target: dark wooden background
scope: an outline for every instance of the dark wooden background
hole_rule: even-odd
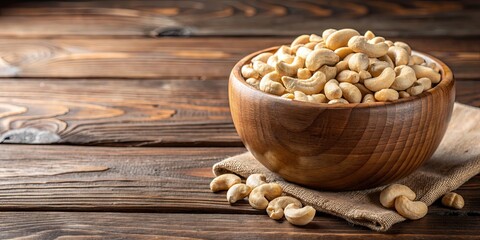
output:
[[[227,80],[230,69],[243,56],[258,49],[289,42],[296,35],[304,33],[320,33],[326,28],[352,27],[362,31],[369,29],[388,38],[407,42],[416,50],[428,52],[445,61],[452,69],[457,81],[457,101],[480,108],[480,5],[479,1],[256,1],[112,1],[16,1],[2,5],[0,13],[0,143],[0,179],[0,238],[30,237],[36,239],[75,237],[142,239],[171,237],[202,238],[269,238],[288,239],[328,237],[369,238],[476,238],[480,232],[480,176],[474,177],[457,191],[465,197],[466,205],[463,210],[448,210],[436,202],[423,220],[397,224],[386,234],[373,232],[365,228],[351,225],[340,219],[319,213],[312,224],[303,228],[294,227],[287,223],[270,220],[264,213],[253,209],[245,202],[232,206],[228,205],[223,194],[212,194],[207,187],[212,175],[210,168],[216,161],[245,151],[234,129],[229,112],[227,94]]]

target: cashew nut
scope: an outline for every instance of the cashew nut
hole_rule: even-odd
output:
[[[316,211],[313,207],[309,206],[304,206],[306,207],[301,208],[292,203],[288,205],[287,205],[284,210],[284,214],[287,221],[294,225],[297,225],[302,226],[307,224],[311,222],[315,216],[316,212]]]
[[[290,47],[286,46],[282,46],[276,51],[275,55],[277,55],[279,60],[281,61],[285,61],[286,58],[293,58],[292,53],[292,51]]]
[[[399,94],[396,90],[392,89],[382,89],[374,94],[375,99],[380,102],[394,101],[398,99],[399,98]]]
[[[423,89],[422,91],[425,91],[431,89],[432,85],[432,83],[430,79],[428,78],[421,78],[416,81],[420,83],[421,85],[422,83]]]
[[[404,65],[395,68],[396,76],[391,88],[397,90],[405,90],[413,85],[414,82],[417,81],[416,74],[415,76],[415,72],[411,67]]]
[[[363,98],[362,103],[375,102],[376,102],[374,97],[373,94],[366,94]]]
[[[399,98],[405,98],[410,97],[410,94],[405,91],[399,91]]]
[[[386,89],[390,87],[393,83],[395,79],[395,71],[391,68],[385,68],[379,76],[374,78],[366,79],[365,78],[364,83],[365,87],[374,92],[378,91],[382,89]]]
[[[259,89],[260,79],[254,78],[248,78],[246,81],[247,83],[256,88]]]
[[[295,47],[293,46],[300,44],[305,44],[309,42],[310,42],[310,35],[301,35],[299,36],[292,41],[291,46],[291,47]]]
[[[442,199],[441,201],[444,206],[450,207],[456,209],[462,209],[464,206],[464,200],[462,196],[458,194],[453,192],[448,192],[450,193],[445,194]]]
[[[275,68],[278,73],[285,76],[293,76],[296,74],[298,69],[303,67],[304,63],[304,59],[298,56],[296,56],[293,62],[289,64],[282,61],[278,62]]]
[[[362,95],[363,96],[367,94],[373,94],[373,92],[366,88],[363,84],[357,83],[353,84],[358,88]]]
[[[294,99],[294,94],[290,93],[286,93],[280,96],[280,97],[285,99],[292,100]]]
[[[350,47],[354,52],[367,54],[370,57],[379,57],[385,55],[386,53],[387,55],[388,47],[385,43],[381,42],[376,44],[368,43],[366,38],[362,36],[353,36],[348,42],[348,47]]]
[[[257,61],[253,62],[253,69],[257,72],[262,76],[264,76],[269,73],[275,71],[275,68],[271,66],[266,63],[260,61]]]
[[[266,63],[267,63],[268,59],[272,56],[273,56],[273,54],[268,52],[264,52],[266,53],[261,53],[253,58],[252,58],[251,62],[260,61]]]
[[[258,186],[252,190],[249,196],[249,202],[252,207],[256,209],[266,209],[270,200],[272,200],[277,197],[278,197],[283,193],[282,189],[280,185],[276,183],[266,183],[268,184],[263,184],[259,186]]]
[[[365,79],[373,78],[372,77],[372,75],[370,74],[371,73],[365,70],[361,70],[360,72],[359,70],[359,78],[360,78],[359,82],[363,83]]]
[[[391,59],[395,61],[395,66],[405,65],[408,64],[409,59],[409,55],[407,51],[404,48],[396,46],[393,46],[388,49],[388,55]]]
[[[304,59],[308,58],[307,57],[313,50],[310,49],[304,46],[303,46],[299,48],[298,49],[296,53],[296,55]]]
[[[418,95],[422,93],[424,89],[423,88],[423,84],[419,82],[414,82],[414,83],[411,87],[406,90],[406,92],[412,96]]]
[[[417,79],[423,78],[425,77],[430,79],[434,84],[438,83],[441,79],[441,75],[437,72],[431,68],[425,66],[417,65],[410,66],[415,72]]]
[[[292,204],[300,209],[302,206],[301,202],[297,199],[289,196],[281,196],[274,199],[269,203],[267,208],[266,209],[268,216],[273,219],[278,220],[282,218],[284,214],[284,209],[287,205]]]
[[[371,39],[375,38],[375,34],[371,31],[369,30],[365,32],[364,36],[367,40],[371,40]]]
[[[288,92],[301,91],[306,94],[313,94],[321,92],[325,86],[326,80],[325,74],[321,72],[316,72],[310,78],[306,79],[301,79],[285,76],[282,77],[281,80],[284,84],[285,87]]]
[[[264,174],[251,174],[246,180],[246,185],[251,187],[253,189],[260,185],[267,183],[266,180],[266,178]]]
[[[294,94],[294,100],[307,102],[318,103],[327,103],[328,101],[324,94],[317,94],[307,95],[304,93],[300,91],[295,91]]]
[[[276,72],[272,72],[267,74],[261,79],[259,86],[261,90],[265,92],[277,95],[283,94],[285,91],[285,87],[279,82],[280,80],[280,75]]]
[[[354,85],[348,82],[341,82],[339,85],[340,89],[342,90],[342,94],[345,99],[350,103],[360,103],[362,99],[362,95],[359,89]]]
[[[385,40],[384,42],[389,46],[387,47],[390,47],[394,45],[394,43],[393,42],[389,40]]]
[[[338,99],[342,97],[342,91],[340,87],[339,88],[339,83],[337,80],[333,79],[331,79],[325,84],[324,89],[325,96],[330,100]]]
[[[342,98],[338,98],[340,99],[334,99],[329,101],[328,104],[346,104],[350,103],[346,100]]]
[[[348,62],[346,61],[339,61],[335,66],[337,70],[337,72],[341,72],[341,71],[349,69],[348,68]]]
[[[313,50],[322,49],[326,48],[325,42],[323,40],[322,42],[318,42],[314,47]]]
[[[326,80],[334,79],[337,74],[337,68],[335,67],[331,67],[327,65],[324,65],[317,70],[325,74],[326,78]]]
[[[230,187],[227,192],[226,196],[229,203],[232,204],[236,202],[241,199],[243,199],[249,195],[252,189],[251,187],[246,185],[247,184],[239,183]]]
[[[348,55],[354,52],[353,51],[353,50],[348,47],[341,47],[337,49],[333,52],[338,55],[340,59],[343,59]]]
[[[439,73],[440,71],[440,69],[438,65],[434,62],[430,62],[426,64],[426,66],[432,69],[436,72]]]
[[[369,66],[369,59],[367,55],[363,53],[354,53],[350,58],[348,62],[349,66],[350,69],[354,71],[359,72],[363,70],[366,70]]]
[[[381,37],[375,37],[373,38],[367,41],[369,42],[367,43],[374,44],[380,43],[385,41],[385,38]]]
[[[416,220],[422,218],[427,214],[428,210],[428,208],[426,204],[420,201],[413,201],[411,200],[407,197],[403,195],[399,196],[395,199],[395,208],[400,215],[411,220]]]
[[[384,189],[380,194],[380,202],[384,207],[391,208],[395,205],[395,199],[400,196],[404,196],[408,199],[413,201],[416,197],[416,194],[408,187],[404,185],[398,184],[392,184]]]
[[[329,36],[333,33],[337,31],[336,29],[327,29],[323,31],[322,34],[322,39],[325,41],[328,37]]]
[[[360,78],[358,73],[354,71],[348,70],[344,70],[339,73],[338,74],[336,78],[339,82],[344,82],[355,83],[359,82],[359,80]]]
[[[311,71],[315,71],[320,67],[325,64],[328,65],[334,65],[339,61],[339,57],[332,51],[327,49],[319,49],[317,50],[313,50],[307,57],[305,61],[305,66]]]
[[[227,190],[232,186],[238,183],[241,183],[241,178],[238,176],[234,174],[224,174],[215,178],[211,181],[210,186],[211,191],[216,192],[224,190]]]
[[[337,31],[330,34],[325,40],[325,41],[327,48],[334,50],[338,49],[338,48],[347,46],[348,43],[351,38],[355,36],[359,36],[360,35],[357,30],[351,29],[342,29]]]
[[[322,37],[315,34],[311,34],[309,38],[309,41],[312,42],[319,42],[323,41],[323,38]]]
[[[387,53],[386,55],[384,55],[380,57],[378,57],[378,60],[387,62],[391,68],[394,68],[395,66],[394,62],[392,60],[388,55]]]
[[[370,74],[374,77],[378,77],[383,71],[385,68],[389,68],[390,66],[390,64],[388,62],[376,60],[371,63],[368,70]]]
[[[248,78],[257,78],[259,77],[259,73],[254,70],[250,65],[244,65],[243,67],[242,65],[241,72],[242,76],[247,79]]]
[[[299,68],[297,71],[297,77],[300,79],[307,79],[311,77],[312,75],[312,74],[308,69],[304,68]]]
[[[322,42],[311,42],[306,44],[303,46],[309,49],[314,50],[314,48],[320,44],[324,43]]]
[[[410,57],[409,55],[409,60],[408,65],[419,65],[425,62],[425,61],[422,57],[415,55],[411,55]]]
[[[408,55],[411,55],[411,47],[407,44],[403,42],[399,41],[396,41],[394,44],[394,46],[400,47],[407,51]]]

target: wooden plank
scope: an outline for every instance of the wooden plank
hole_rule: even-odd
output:
[[[369,238],[384,239],[478,239],[478,226],[480,222],[480,216],[450,216],[446,218],[442,216],[429,216],[424,219],[397,224],[388,233],[380,233],[356,226],[349,226],[339,219],[328,216],[319,215],[308,225],[304,227],[295,227],[284,221],[273,221],[266,216],[219,214],[160,214],[138,213],[96,213],[74,212],[0,212],[0,235],[2,239],[59,239],[67,238],[110,239],[215,239],[334,239],[342,238],[351,239],[365,239]]]
[[[193,79],[226,79],[235,63],[248,54],[261,49],[290,42],[292,38],[185,38],[139,39],[118,39],[114,38],[102,39],[81,38],[69,39],[10,39],[0,39],[0,76],[5,77],[64,78],[136,78],[169,79],[174,78]],[[475,38],[395,38],[395,40],[407,42],[415,49],[420,51],[429,52],[446,62],[452,69],[456,77],[460,79],[480,79],[480,74],[477,70],[480,66],[480,46]]]
[[[298,35],[307,32],[314,32],[320,29],[353,27],[363,31],[370,29],[384,35],[395,36],[480,36],[480,6],[478,2],[466,0],[460,1],[362,1],[354,0],[337,2],[308,0],[302,1],[272,1],[268,0],[256,1],[217,1],[213,0],[199,1],[123,1],[110,0],[108,1],[84,1],[80,2],[62,1],[37,2],[33,1],[12,4],[7,8],[2,8],[0,22],[0,35],[21,37],[40,36],[86,35],[93,36],[117,35],[124,36],[237,36],[241,35],[282,36]]]
[[[49,211],[93,211],[180,212],[223,213],[237,213],[264,214],[252,209],[246,201],[230,206],[225,199],[225,192],[212,193],[208,187],[213,175],[211,169],[213,164],[227,157],[244,152],[245,148],[126,148],[96,147],[7,145],[0,145],[0,167],[0,211],[36,210]],[[458,193],[464,196],[467,205],[461,210],[452,210],[441,207],[438,202],[428,211],[432,215],[480,216],[480,175],[473,178],[459,189]]]
[[[15,143],[56,143],[82,145],[149,146],[243,146],[234,128],[228,106],[227,81],[157,80],[53,80],[43,79],[33,80],[21,79],[8,80],[0,80],[0,142]],[[457,81],[457,101],[480,107],[480,81]]]

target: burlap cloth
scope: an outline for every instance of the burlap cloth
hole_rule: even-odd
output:
[[[419,169],[407,177],[397,182],[408,186],[417,194],[417,199],[430,205],[446,193],[456,189],[472,177],[480,173],[480,109],[456,103],[454,109],[450,123],[445,136],[435,154]],[[214,165],[213,170],[214,174],[235,173],[245,178],[254,173],[262,173],[267,176],[267,180],[279,183],[283,188],[285,193],[301,200],[304,204],[312,206],[319,211],[343,218],[349,222],[367,227],[377,231],[386,231],[394,224],[407,220],[393,210],[382,207],[379,201],[379,193],[385,187],[380,187],[359,191],[337,192],[318,191],[310,189],[288,182],[265,168],[248,152],[228,158]]]

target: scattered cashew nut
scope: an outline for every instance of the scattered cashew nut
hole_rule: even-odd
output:
[[[400,196],[404,196],[408,199],[413,201],[416,197],[416,194],[408,187],[404,185],[398,184],[392,184],[384,189],[380,194],[380,202],[384,207],[391,208],[395,205],[395,199]]]
[[[462,196],[458,194],[453,192],[449,192],[443,196],[441,201],[444,206],[450,207],[456,209],[462,209],[464,206],[464,200]]]
[[[246,180],[246,185],[249,186],[253,189],[260,185],[267,183],[266,180],[266,176],[263,174],[251,174]]]
[[[251,187],[247,185],[242,183],[239,183],[234,185],[229,188],[226,195],[227,200],[231,205],[239,200],[243,199],[249,195],[252,189]]]
[[[266,209],[270,200],[272,200],[277,197],[278,197],[283,193],[282,189],[280,185],[276,183],[266,183],[268,184],[263,184],[259,186],[258,186],[252,190],[249,196],[249,202],[252,207],[256,209]]]
[[[277,220],[281,219],[284,215],[284,210],[287,205],[292,204],[299,208],[303,207],[302,206],[301,202],[297,199],[289,196],[281,196],[274,199],[270,202],[269,203],[266,209],[266,211],[270,218]]]
[[[210,188],[212,192],[216,192],[224,190],[227,190],[232,186],[236,184],[241,183],[241,178],[238,176],[234,174],[223,174],[219,176],[218,176],[212,180],[210,184]]]
[[[293,224],[294,225],[302,226],[307,224],[311,222],[315,216],[316,212],[316,211],[313,207],[309,206],[304,206],[306,207],[301,208],[292,203],[285,207],[284,212],[285,217],[289,223]]]
[[[395,208],[399,214],[408,219],[412,220],[416,220],[422,218],[427,214],[428,210],[428,208],[426,204],[420,201],[413,201],[411,200],[407,197],[403,195],[399,196],[395,199]]]

